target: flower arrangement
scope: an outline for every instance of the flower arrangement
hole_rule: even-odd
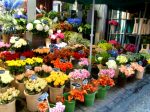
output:
[[[67,61],[66,61],[62,59],[57,58],[56,60],[50,62],[54,65],[55,68],[59,68],[61,71],[66,72],[68,70],[74,69],[73,68],[73,66],[71,62]]]
[[[49,76],[51,71],[52,71],[52,67],[46,65],[42,65],[42,67],[40,66],[34,67],[35,74],[36,73],[37,73],[39,77],[43,78],[44,77],[48,77]]]
[[[102,75],[96,80],[92,80],[92,83],[93,85],[99,87],[97,86],[107,87],[105,86],[113,87],[115,85],[114,80],[109,77],[108,75]]]
[[[28,94],[33,95],[39,93],[46,87],[47,83],[45,79],[39,78],[33,75],[29,78],[31,79],[29,79],[24,82],[26,90],[25,88],[25,90]]]
[[[110,20],[108,23],[111,25],[118,26],[118,22],[114,20]]]
[[[10,74],[9,71],[4,71],[4,73],[0,74],[0,87],[5,87],[9,85],[14,79]]]
[[[87,85],[83,85],[82,88],[82,89],[86,91],[86,93],[90,94],[96,92],[98,88],[94,86],[91,84],[85,84]]]
[[[115,40],[110,40],[108,43],[112,44],[116,49],[117,47],[117,49],[121,47],[121,44]]]
[[[32,34],[44,35],[48,35],[48,34],[50,27],[48,24],[49,24],[48,21],[44,20],[40,19],[42,20],[35,20],[29,23],[28,23],[26,27],[27,31],[34,33]]]
[[[10,60],[14,60],[19,59],[20,56],[19,53],[12,52],[8,51],[5,51],[0,53],[0,58],[4,61]]]
[[[74,71],[69,73],[70,80],[71,79],[79,79],[83,80],[89,77],[90,75],[89,71],[85,69],[74,69]]]
[[[53,40],[58,39],[56,38],[64,39],[64,34],[60,31],[62,30],[57,30],[56,34],[53,30],[49,30],[49,38]]]
[[[48,54],[50,50],[49,48],[36,48],[38,49],[34,49],[33,52],[39,54]]]
[[[88,66],[89,64],[88,58],[81,58],[78,63],[80,67],[81,66]]]
[[[69,18],[67,19],[68,23],[69,23],[74,27],[76,27],[80,25],[82,21],[81,19],[77,18]]]
[[[5,51],[10,48],[10,44],[6,43],[6,45],[4,42],[0,42],[0,51]]]
[[[74,52],[73,56],[74,58],[80,60],[78,59],[85,58],[87,56],[85,52],[84,54],[84,51],[77,51],[79,52]]]
[[[49,109],[50,111],[51,112],[64,112],[65,108],[65,105],[62,104],[62,102],[57,102],[55,106]]]
[[[107,68],[113,69],[117,69],[117,64],[115,60],[108,60],[108,62],[106,62],[106,65],[109,67]]]
[[[8,89],[7,90],[7,91],[3,93],[0,93],[0,105],[3,104],[8,104],[8,103],[13,101],[13,99],[14,101],[16,97],[18,97],[20,92],[18,92],[20,91],[14,88],[10,88]]]
[[[10,60],[12,61],[7,61],[5,62],[8,67],[8,71],[9,70],[11,74],[15,75],[23,73],[25,70],[25,66],[26,64],[24,60]]]
[[[50,76],[46,78],[47,83],[51,86],[54,87],[59,87],[59,88],[65,85],[65,83],[69,78],[67,75],[60,71],[52,71]]]
[[[123,75],[127,77],[129,77],[136,72],[134,70],[131,66],[127,66],[121,65],[119,69],[121,73],[121,74],[118,75]]]
[[[41,66],[43,62],[43,59],[38,57],[31,57],[33,58],[28,58],[23,61],[27,64],[25,65],[31,65],[33,68],[37,66]]]
[[[120,56],[117,56],[116,60],[117,60],[119,64],[124,64],[128,62],[128,61],[127,57],[123,55],[118,55]]]
[[[139,64],[135,62],[133,62],[132,64],[131,62],[131,67],[135,70],[140,71],[138,72],[143,72],[144,71],[144,67],[143,67]]]
[[[98,47],[102,49],[103,51],[107,51],[112,49],[112,44],[108,43],[98,43]]]
[[[134,44],[126,44],[125,46],[125,50],[129,52],[133,52],[134,53],[136,49],[136,45]]]
[[[67,22],[63,22],[54,24],[53,25],[52,27],[56,29],[58,29],[62,31],[71,31],[72,29],[72,25]]]
[[[106,75],[110,77],[111,78],[113,78],[115,74],[115,70],[111,68],[109,69],[101,69],[99,73],[100,77],[102,75]]]

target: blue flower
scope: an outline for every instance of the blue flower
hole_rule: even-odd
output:
[[[73,24],[75,24],[80,25],[82,21],[80,20],[82,19],[76,18],[69,18],[67,19],[68,23]]]

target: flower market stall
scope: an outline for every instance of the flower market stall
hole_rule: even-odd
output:
[[[120,88],[124,88],[127,84],[143,79],[144,75],[145,69],[150,63],[150,54],[146,52],[135,53],[136,46],[132,44],[127,44],[125,47],[115,40],[105,41],[107,40],[101,40],[95,45],[89,45],[93,42],[83,38],[82,31],[82,21],[78,18],[70,18],[62,20],[59,13],[53,15],[52,11],[42,17],[27,23],[26,12],[22,9],[18,8],[22,3],[21,1],[17,0],[14,5],[6,0],[4,0],[7,16],[6,20],[4,20],[6,15],[0,15],[0,23],[2,23],[2,34],[8,34],[3,31],[8,31],[10,35],[7,35],[7,41],[3,38],[0,44],[0,111],[13,112],[17,112],[19,107],[14,104],[18,101],[23,101],[23,105],[22,110],[36,112],[34,111],[45,112],[74,112],[78,104],[82,104],[87,107],[94,106],[95,99],[104,100],[109,94],[109,90],[115,87]],[[23,34],[27,32],[33,33],[32,39],[32,43],[28,41],[27,37]],[[12,8],[8,10],[8,4],[12,4]],[[112,21],[110,24],[114,25],[118,24]],[[5,25],[10,25],[6,29]],[[57,17],[57,21],[55,21],[55,17]],[[113,27],[111,31],[115,31]],[[91,70],[87,69],[91,67]]]

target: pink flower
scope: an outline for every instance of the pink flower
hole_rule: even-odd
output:
[[[81,58],[79,63],[77,63],[81,66],[86,66],[84,65],[88,66],[89,64],[88,58]]]
[[[46,65],[42,65],[42,70],[47,73],[52,71],[52,68],[51,67]]]
[[[115,74],[115,70],[113,69],[102,69],[101,71],[100,69],[99,75],[107,75],[111,78],[113,78]]]
[[[39,72],[42,71],[42,67],[35,67],[34,70],[35,72]]]
[[[109,24],[112,25],[117,26],[118,24],[118,22],[114,20],[109,21]]]

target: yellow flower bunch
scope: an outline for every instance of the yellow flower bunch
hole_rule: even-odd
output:
[[[40,66],[38,65],[43,63],[43,59],[38,57],[34,57],[32,58],[28,58],[25,60],[24,60],[28,66],[29,65],[30,65],[34,67],[36,66]]]
[[[67,80],[69,79],[68,75],[67,75],[60,71],[59,72],[53,71],[52,71],[50,76],[46,78],[46,80],[48,83],[49,84],[52,86],[56,87],[60,87],[64,85]]]
[[[24,60],[28,65],[31,65],[35,63],[33,59],[31,58],[26,58],[28,59]]]
[[[43,63],[43,59],[38,57],[34,57],[32,58],[35,62],[39,63]]]
[[[150,64],[150,58],[146,61],[148,61],[148,64]]]
[[[23,60],[13,60],[9,61],[6,61],[7,66],[12,67],[14,66],[19,67],[27,65],[25,64],[27,63]]]

